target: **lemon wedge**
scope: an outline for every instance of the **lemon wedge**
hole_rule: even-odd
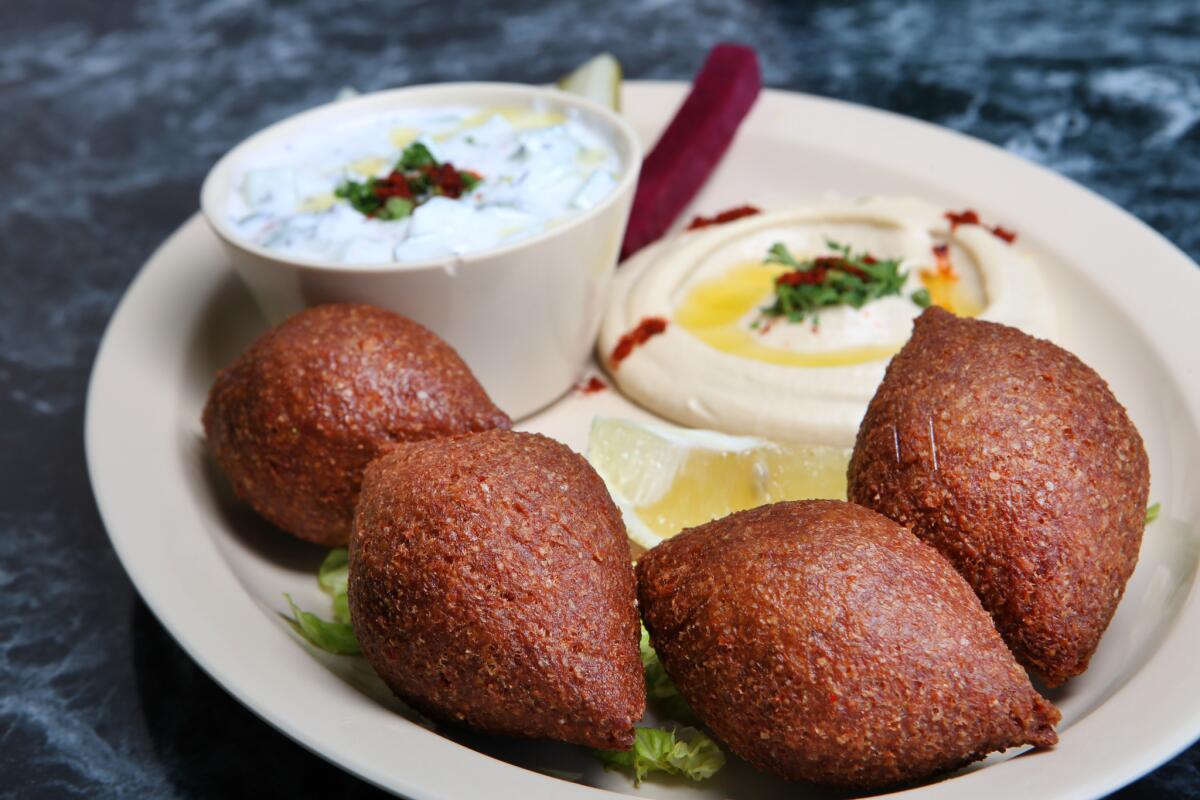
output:
[[[733,436],[712,431],[681,428],[664,424],[597,417],[590,432],[587,458],[603,479],[623,514],[630,540],[641,549],[648,549],[688,527],[698,525],[734,512],[784,500],[816,498],[845,499],[849,449],[823,446],[778,443],[757,437]]]
[[[602,53],[589,60],[557,82],[558,88],[571,93],[579,95],[618,112],[620,108],[620,92],[622,77],[621,66],[615,57],[608,53]]]

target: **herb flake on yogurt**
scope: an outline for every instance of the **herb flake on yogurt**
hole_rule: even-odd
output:
[[[466,255],[532,236],[600,203],[615,188],[622,163],[606,138],[569,114],[517,108],[444,107],[407,110],[362,117],[330,130],[310,131],[257,152],[235,174],[228,202],[228,219],[240,239],[291,257],[354,264],[402,262]]]

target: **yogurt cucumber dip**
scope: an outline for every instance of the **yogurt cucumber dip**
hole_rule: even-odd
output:
[[[728,223],[688,232],[648,249],[619,270],[598,343],[598,354],[623,392],[652,411],[686,425],[799,443],[849,447],[890,359],[908,340],[913,320],[927,305],[938,304],[957,314],[1005,323],[1042,338],[1052,333],[1053,316],[1035,264],[1014,242],[1015,233],[982,224],[975,212],[950,212],[916,199],[876,197],[857,200],[829,200],[803,207],[747,216]]]
[[[440,107],[407,109],[348,120],[344,125],[307,132],[251,155],[233,175],[226,216],[237,235],[248,242],[290,257],[358,265],[416,261],[475,253],[539,233],[601,202],[615,187],[623,164],[606,138],[570,115],[527,108]]]

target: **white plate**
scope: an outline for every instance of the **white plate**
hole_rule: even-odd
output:
[[[898,794],[926,798],[1096,797],[1138,777],[1187,746],[1200,732],[1200,599],[1195,588],[1200,521],[1194,485],[1200,470],[1200,373],[1193,312],[1200,304],[1200,270],[1183,254],[1130,215],[1067,180],[987,145],[922,123],[836,101],[766,91],[695,207],[708,212],[750,201],[768,207],[824,194],[916,194],[953,208],[970,207],[1020,233],[1019,243],[1040,257],[1061,316],[1061,341],[1107,378],[1144,435],[1153,471],[1152,499],[1163,502],[1163,514],[1147,531],[1138,569],[1087,673],[1051,695],[1064,713],[1058,748],[1017,758],[1000,756],[948,779]],[[281,622],[285,590],[311,610],[329,609],[313,578],[323,552],[270,530],[230,497],[204,458],[198,415],[215,372],[264,326],[205,223],[194,216],[152,256],[123,299],[106,333],[92,376],[86,422],[88,465],[101,513],[122,562],[148,605],[191,656],[232,694],[282,731],[331,761],[380,786],[416,798],[594,798],[614,792],[654,797],[802,797],[822,793],[759,775],[735,759],[708,785],[656,780],[635,790],[624,775],[603,772],[580,748],[431,731],[409,720],[362,660],[312,652]],[[569,397],[520,426],[549,433],[582,451],[593,415],[645,415],[611,391]],[[686,87],[669,82],[626,85],[625,112],[648,144],[664,126]],[[541,767],[580,773],[587,787],[537,773]]]

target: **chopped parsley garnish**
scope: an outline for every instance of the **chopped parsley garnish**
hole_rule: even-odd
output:
[[[476,173],[457,169],[451,164],[438,162],[426,145],[415,141],[403,151],[392,172],[384,177],[373,177],[363,181],[346,180],[335,189],[335,196],[347,200],[353,208],[366,216],[383,220],[398,220],[410,216],[415,208],[435,195],[456,198],[475,189],[483,179]]]
[[[908,273],[900,270],[900,259],[880,260],[864,252],[855,254],[849,246],[827,240],[826,244],[834,255],[819,256],[810,260],[798,261],[782,242],[772,245],[763,263],[784,265],[791,269],[775,278],[775,302],[761,310],[765,317],[784,317],[793,322],[799,322],[811,317],[816,319],[823,308],[849,306],[858,309],[875,300],[892,295],[901,295]],[[909,296],[917,306],[926,307],[932,302],[928,291],[920,288]]]
[[[427,165],[435,165],[439,164],[427,147],[419,142],[413,142],[403,152],[395,168],[399,171],[416,170]]]
[[[352,207],[368,216],[372,216],[383,206],[383,201],[376,197],[374,190],[377,179],[371,178],[364,182],[345,181],[335,189],[335,196],[348,200]]]
[[[470,192],[476,188],[482,180],[482,178],[474,173],[467,171],[463,171],[459,174],[463,183],[463,187],[466,192]]]

